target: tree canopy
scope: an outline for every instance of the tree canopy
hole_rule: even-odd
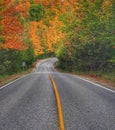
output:
[[[21,69],[20,62],[26,61],[28,67],[31,66],[35,58],[41,55],[49,55],[55,53],[59,59],[59,66],[64,69],[70,70],[71,71],[75,70],[82,71],[112,71],[115,66],[115,39],[114,34],[115,22],[115,2],[108,0],[94,0],[96,1],[88,0],[77,0],[79,1],[73,0],[64,1],[58,0],[51,0],[47,1],[41,0],[32,0],[28,1],[28,0],[21,1],[13,0],[15,1],[9,0],[4,1],[2,0],[0,2],[0,68],[1,74],[8,72],[10,73],[10,68],[14,68],[13,65],[15,64],[16,69],[14,71]],[[17,57],[18,58],[13,64],[13,60]]]

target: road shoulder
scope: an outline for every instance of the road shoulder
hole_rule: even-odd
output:
[[[115,82],[113,82],[109,80],[107,80],[101,77],[102,76],[97,76],[93,74],[86,74],[84,73],[80,74],[75,72],[71,72],[63,71],[60,69],[54,64],[54,66],[55,70],[62,73],[69,74],[76,76],[78,76],[89,81],[93,82],[108,88],[114,90],[115,90]]]

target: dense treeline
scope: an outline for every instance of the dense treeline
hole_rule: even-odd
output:
[[[57,0],[58,1],[52,0],[48,1],[40,0],[27,0],[23,1],[11,0],[5,1],[1,0],[0,3],[0,75],[7,74],[11,74],[22,70],[22,62],[26,62],[26,68],[29,68],[35,60],[35,57],[39,58],[43,58],[51,56],[55,56],[55,52],[59,60],[59,67],[64,68],[62,69],[73,71],[73,70],[82,71],[112,71],[115,66],[115,40],[114,36],[115,22],[115,3],[111,0],[94,0],[96,1],[88,0],[70,0],[65,1]]]
[[[8,1],[0,1],[0,76],[7,75],[19,72],[23,70],[22,66],[22,62],[25,62],[26,64],[25,69],[28,69],[33,63],[35,58],[34,53],[34,48],[32,42],[30,38],[29,29],[29,23],[28,16],[26,13],[25,8],[21,8],[25,6],[25,3],[21,4],[20,4],[17,2],[13,2],[10,0]]]
[[[34,49],[31,42],[27,39],[26,38],[27,47],[28,45],[27,49],[23,50],[6,49],[1,49],[0,52],[0,75],[7,75],[15,73],[20,72],[23,70],[22,62],[25,62],[25,69],[26,69],[30,68],[35,60],[34,51]]]
[[[81,0],[79,0],[77,4],[78,9],[72,9],[71,5],[64,13],[60,14],[59,19],[61,21],[65,24],[64,25],[62,29],[63,32],[66,33],[66,37],[57,52],[57,55],[59,59],[59,66],[64,69],[70,70],[70,71],[74,70],[81,71],[95,71],[99,70],[104,71],[112,71],[115,66],[115,45],[114,28],[115,30],[114,21],[115,19],[114,14],[115,14],[114,10],[114,6],[115,6],[113,1],[104,0],[94,1],[86,0],[85,2]]]

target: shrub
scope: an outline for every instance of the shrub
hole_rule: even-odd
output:
[[[45,13],[45,11],[43,5],[39,4],[32,4],[29,11],[29,19],[32,21],[39,21],[44,17]]]

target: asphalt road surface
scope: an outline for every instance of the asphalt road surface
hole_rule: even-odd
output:
[[[53,67],[53,63],[57,60],[54,58],[50,59],[44,60],[37,64],[36,70],[32,73],[27,75],[12,83],[0,89],[0,130],[59,130],[59,125],[57,108],[55,96],[51,81],[50,82],[49,74],[52,74],[54,80],[56,84],[60,97],[62,106],[64,122],[65,126],[65,130],[115,130],[115,91],[113,90],[106,89],[98,85],[92,83],[73,75],[61,73],[56,71]]]

